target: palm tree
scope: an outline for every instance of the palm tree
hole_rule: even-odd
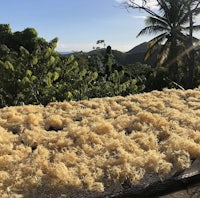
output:
[[[181,78],[180,74],[188,70],[187,66],[183,64],[184,60],[185,59],[189,60],[189,54],[186,49],[187,49],[189,45],[189,35],[187,35],[187,32],[191,27],[187,27],[189,23],[189,16],[191,16],[188,9],[192,4],[188,5],[188,0],[157,0],[158,6],[160,11],[157,13],[144,6],[145,5],[140,6],[133,1],[135,0],[130,0],[131,3],[133,3],[132,7],[142,9],[151,15],[146,19],[146,27],[139,32],[138,36],[145,34],[156,34],[157,36],[153,38],[153,39],[149,41],[149,47],[145,55],[145,61],[153,54],[157,51],[158,52],[156,64],[157,66],[162,65],[168,67],[169,74],[169,78],[174,81],[180,84]],[[197,15],[200,11],[196,9],[198,6],[189,11]],[[199,29],[199,25],[195,26],[192,24],[193,30]],[[191,0],[189,1],[195,1]],[[179,66],[182,65],[182,67]]]
[[[189,58],[188,65],[189,63],[188,72],[188,77],[187,86],[188,88],[192,88],[194,84],[194,80],[195,64],[195,47],[193,44],[193,39],[194,41],[193,35],[193,31],[196,30],[200,30],[200,25],[194,25],[194,17],[200,14],[200,1],[198,0],[185,0],[185,3],[187,7],[187,12],[186,17],[188,17],[189,21],[189,28],[188,26],[189,31],[189,35],[188,48],[190,49],[189,52]]]

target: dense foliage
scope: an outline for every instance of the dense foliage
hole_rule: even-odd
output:
[[[48,42],[44,38],[40,38],[34,28],[27,28],[20,32],[12,32],[9,24],[0,24],[0,107],[7,106],[25,104],[41,104],[45,105],[52,101],[77,100],[87,99],[96,97],[100,98],[103,97],[120,95],[125,96],[129,94],[139,93],[145,91],[150,91],[155,89],[160,90],[166,87],[187,88],[188,74],[188,61],[176,60],[179,70],[173,73],[182,78],[179,82],[172,78],[170,68],[164,65],[157,67],[153,64],[150,65],[134,61],[137,54],[132,54],[132,50],[127,53],[122,53],[118,51],[112,50],[110,46],[96,49],[88,53],[79,52],[68,55],[61,55],[55,49],[57,45],[58,39],[56,38]],[[200,68],[199,49],[195,47],[194,66],[193,87],[197,87],[200,82]],[[137,56],[142,56],[141,51]]]
[[[157,59],[156,63],[157,67],[164,67],[164,69],[167,69],[166,74],[168,80],[176,83],[181,85],[186,88],[193,88],[199,84],[195,76],[199,76],[199,40],[195,38],[193,32],[200,30],[200,24],[197,24],[195,20],[198,15],[200,15],[200,2],[197,0],[155,0],[158,9],[154,10],[149,6],[150,0],[141,0],[137,1],[133,0],[128,0],[126,5],[131,8],[145,11],[149,15],[146,20],[146,27],[139,32],[138,36],[145,34],[152,34],[156,35],[153,39],[149,41],[149,47],[144,58],[147,59],[156,51],[157,53]],[[158,70],[158,75],[160,72]]]
[[[117,65],[112,54],[112,50],[110,46],[108,46],[104,56],[97,55],[93,57],[83,53],[78,53],[68,56],[63,56],[56,52],[57,38],[54,39],[48,42],[44,39],[39,37],[35,29],[31,28],[27,28],[21,32],[12,32],[10,26],[7,24],[1,24],[0,27],[0,89],[0,106],[26,104],[46,104],[52,101],[77,100],[98,97],[133,94],[143,90],[144,86],[143,83],[137,81],[132,74]]]

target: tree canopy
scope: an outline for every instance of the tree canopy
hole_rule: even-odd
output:
[[[130,0],[125,4],[129,7],[135,9],[140,9],[144,11],[149,14],[148,18],[146,20],[146,27],[139,32],[138,36],[145,34],[154,34],[158,35],[149,41],[149,48],[145,56],[145,59],[148,59],[153,53],[157,52],[157,66],[163,66],[168,68],[169,72],[169,78],[173,81],[178,83],[182,83],[186,87],[194,87],[194,73],[197,68],[197,64],[195,65],[195,47],[193,43],[199,40],[193,37],[193,31],[200,29],[200,25],[194,23],[194,17],[200,14],[200,2],[195,0],[156,0],[158,10],[155,10],[148,6],[150,1],[146,0],[141,0],[139,4],[138,1]]]
[[[119,70],[114,61],[112,54],[112,50],[110,46],[105,51],[105,55],[101,58],[98,56],[90,56],[84,53],[78,53],[67,56],[60,55],[55,49],[59,38],[55,38],[48,42],[43,38],[38,37],[37,31],[33,28],[27,28],[22,31],[12,32],[10,26],[7,24],[1,24],[0,29],[0,106],[13,105],[18,105],[22,103],[29,104],[46,104],[52,101],[77,100],[86,99],[94,97],[101,97],[119,95],[126,95],[132,93],[136,93],[144,89],[144,87],[141,83],[137,84],[137,80],[133,78],[125,72],[123,68]]]

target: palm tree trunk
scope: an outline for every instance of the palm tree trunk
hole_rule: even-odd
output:
[[[187,88],[193,88],[194,80],[194,72],[195,64],[194,57],[195,59],[194,55],[193,42],[193,15],[191,9],[191,5],[188,5],[189,19],[190,26],[189,35],[189,48],[191,49],[189,53],[189,64],[188,62],[189,66],[189,71],[187,83]]]

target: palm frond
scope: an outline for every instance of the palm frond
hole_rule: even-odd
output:
[[[187,24],[189,20],[188,21],[189,14],[184,14],[183,16],[179,18],[178,23],[178,24],[183,26],[183,25]]]
[[[188,23],[189,15],[187,6],[183,3],[180,5],[179,11],[177,12],[179,12],[178,17],[178,24],[183,26],[184,25]]]
[[[193,16],[196,16],[200,14],[200,7],[198,8],[197,8],[193,10],[192,9],[192,13],[195,15]]]
[[[168,34],[166,31],[165,33],[163,33],[155,37],[148,42],[150,44],[147,46],[151,47],[155,44],[153,43],[158,43],[159,41],[159,43],[163,41],[163,40],[167,38]]]
[[[136,7],[138,6],[139,10],[140,9],[146,10],[144,11],[146,12],[151,16],[158,18],[159,20],[163,20],[164,22],[165,18],[165,17],[162,16],[150,9],[142,7],[142,6],[137,5],[137,3],[133,3],[137,6]],[[158,3],[158,0],[157,1]]]
[[[162,34],[156,37],[149,41],[148,49],[146,53],[145,54],[144,59],[145,61],[149,59],[152,54],[158,49],[160,45],[166,37],[167,34],[165,33]]]
[[[200,25],[193,25],[192,27],[194,31],[199,31],[200,29]],[[187,31],[190,30],[191,27],[189,26],[187,27],[186,27],[183,29]]]
[[[156,50],[160,50],[157,57],[157,61],[160,63],[164,63],[168,64],[168,60],[170,64],[175,63],[172,61],[178,61],[173,57],[178,57],[179,53],[188,47],[190,42],[189,35],[186,34],[190,27],[186,27],[190,25],[189,17],[192,12],[192,16],[196,16],[200,13],[200,9],[199,7],[200,3],[193,6],[192,1],[184,0],[156,0],[158,4],[159,8],[159,12],[155,12],[148,8],[147,11],[150,15],[146,20],[146,27],[141,30],[136,37],[146,34],[155,34],[159,35],[149,41],[149,47],[145,55],[144,60],[147,60]],[[192,30],[200,30],[200,25],[194,25]]]
[[[181,32],[180,32],[176,34],[176,39],[180,42],[187,43],[189,38],[189,36],[184,34]]]
[[[192,10],[191,9],[191,14],[188,10],[188,7],[187,6],[183,4],[183,6],[182,10],[185,10],[185,14],[184,12],[181,18],[180,16],[179,23],[182,24],[186,24],[189,20],[189,15],[192,14],[194,15],[192,16],[196,16],[200,14],[200,7],[196,8]]]
[[[164,45],[162,45],[157,56],[156,66],[158,66],[158,64],[164,64],[164,63],[167,59],[168,56],[171,43],[171,41],[167,41]]]
[[[157,0],[159,7],[160,5],[160,10],[163,10],[165,12],[163,13],[168,13],[169,11],[169,9],[167,5],[165,0]]]
[[[161,20],[156,17],[153,17],[151,16],[149,17],[145,20],[145,23],[148,25],[160,25],[164,27],[167,27],[169,25],[166,20]]]
[[[160,26],[149,26],[144,28],[138,33],[137,37],[138,37],[145,34],[157,34],[161,32],[166,32],[169,30],[164,27]]]
[[[194,31],[199,31],[200,29],[200,25],[194,25],[193,28]]]
[[[169,24],[173,24],[177,23],[177,19],[178,19],[183,15],[184,7],[181,1],[171,0],[159,0],[161,8],[160,6],[161,11],[162,9],[163,14],[166,19],[168,23]]]

